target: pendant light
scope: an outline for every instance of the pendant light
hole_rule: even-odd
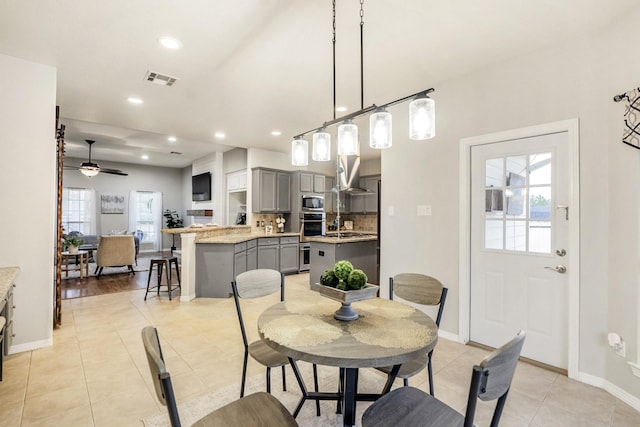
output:
[[[356,125],[349,119],[343,122],[338,128],[338,155],[356,155],[358,152],[358,129]]]
[[[302,137],[296,137],[292,142],[292,166],[308,166],[308,141],[301,138]]]
[[[370,147],[376,149],[381,149],[390,148],[392,145],[392,115],[383,108],[377,108],[375,112],[370,117]]]
[[[331,136],[323,127],[318,131],[313,134],[312,156],[313,161],[329,161],[331,158]]]
[[[417,95],[409,105],[409,126],[410,124],[409,135],[410,139],[415,140],[422,140],[432,138],[435,136],[435,102],[424,93],[422,93]]]

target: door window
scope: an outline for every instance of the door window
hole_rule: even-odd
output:
[[[497,158],[490,158],[485,161],[485,206],[484,245],[485,249],[515,252],[526,252],[550,254],[552,245],[552,217],[551,213],[552,199],[552,152],[547,151],[538,153],[522,154]]]

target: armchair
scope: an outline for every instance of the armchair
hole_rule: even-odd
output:
[[[111,235],[107,236],[101,236],[100,241],[96,253],[96,269],[94,274],[100,276],[104,267],[112,267],[127,266],[132,274],[135,274],[133,267],[135,260],[135,244],[133,235]]]

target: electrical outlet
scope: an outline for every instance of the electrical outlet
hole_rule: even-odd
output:
[[[619,356],[624,357],[622,358],[626,357],[626,343],[623,339],[615,348],[615,353]]]
[[[389,206],[388,207],[388,216],[392,217],[393,216],[395,215],[395,209],[393,205]]]
[[[431,206],[429,205],[418,205],[417,208],[417,216],[431,216]]]

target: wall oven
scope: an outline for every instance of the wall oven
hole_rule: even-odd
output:
[[[326,234],[326,213],[300,213],[300,219],[302,235],[306,237],[311,236],[321,236]]]
[[[301,242],[299,248],[300,246],[299,265],[299,272],[310,271],[310,242]]]
[[[302,195],[301,196],[301,211],[306,212],[324,212],[324,197],[320,195],[310,194]]]

